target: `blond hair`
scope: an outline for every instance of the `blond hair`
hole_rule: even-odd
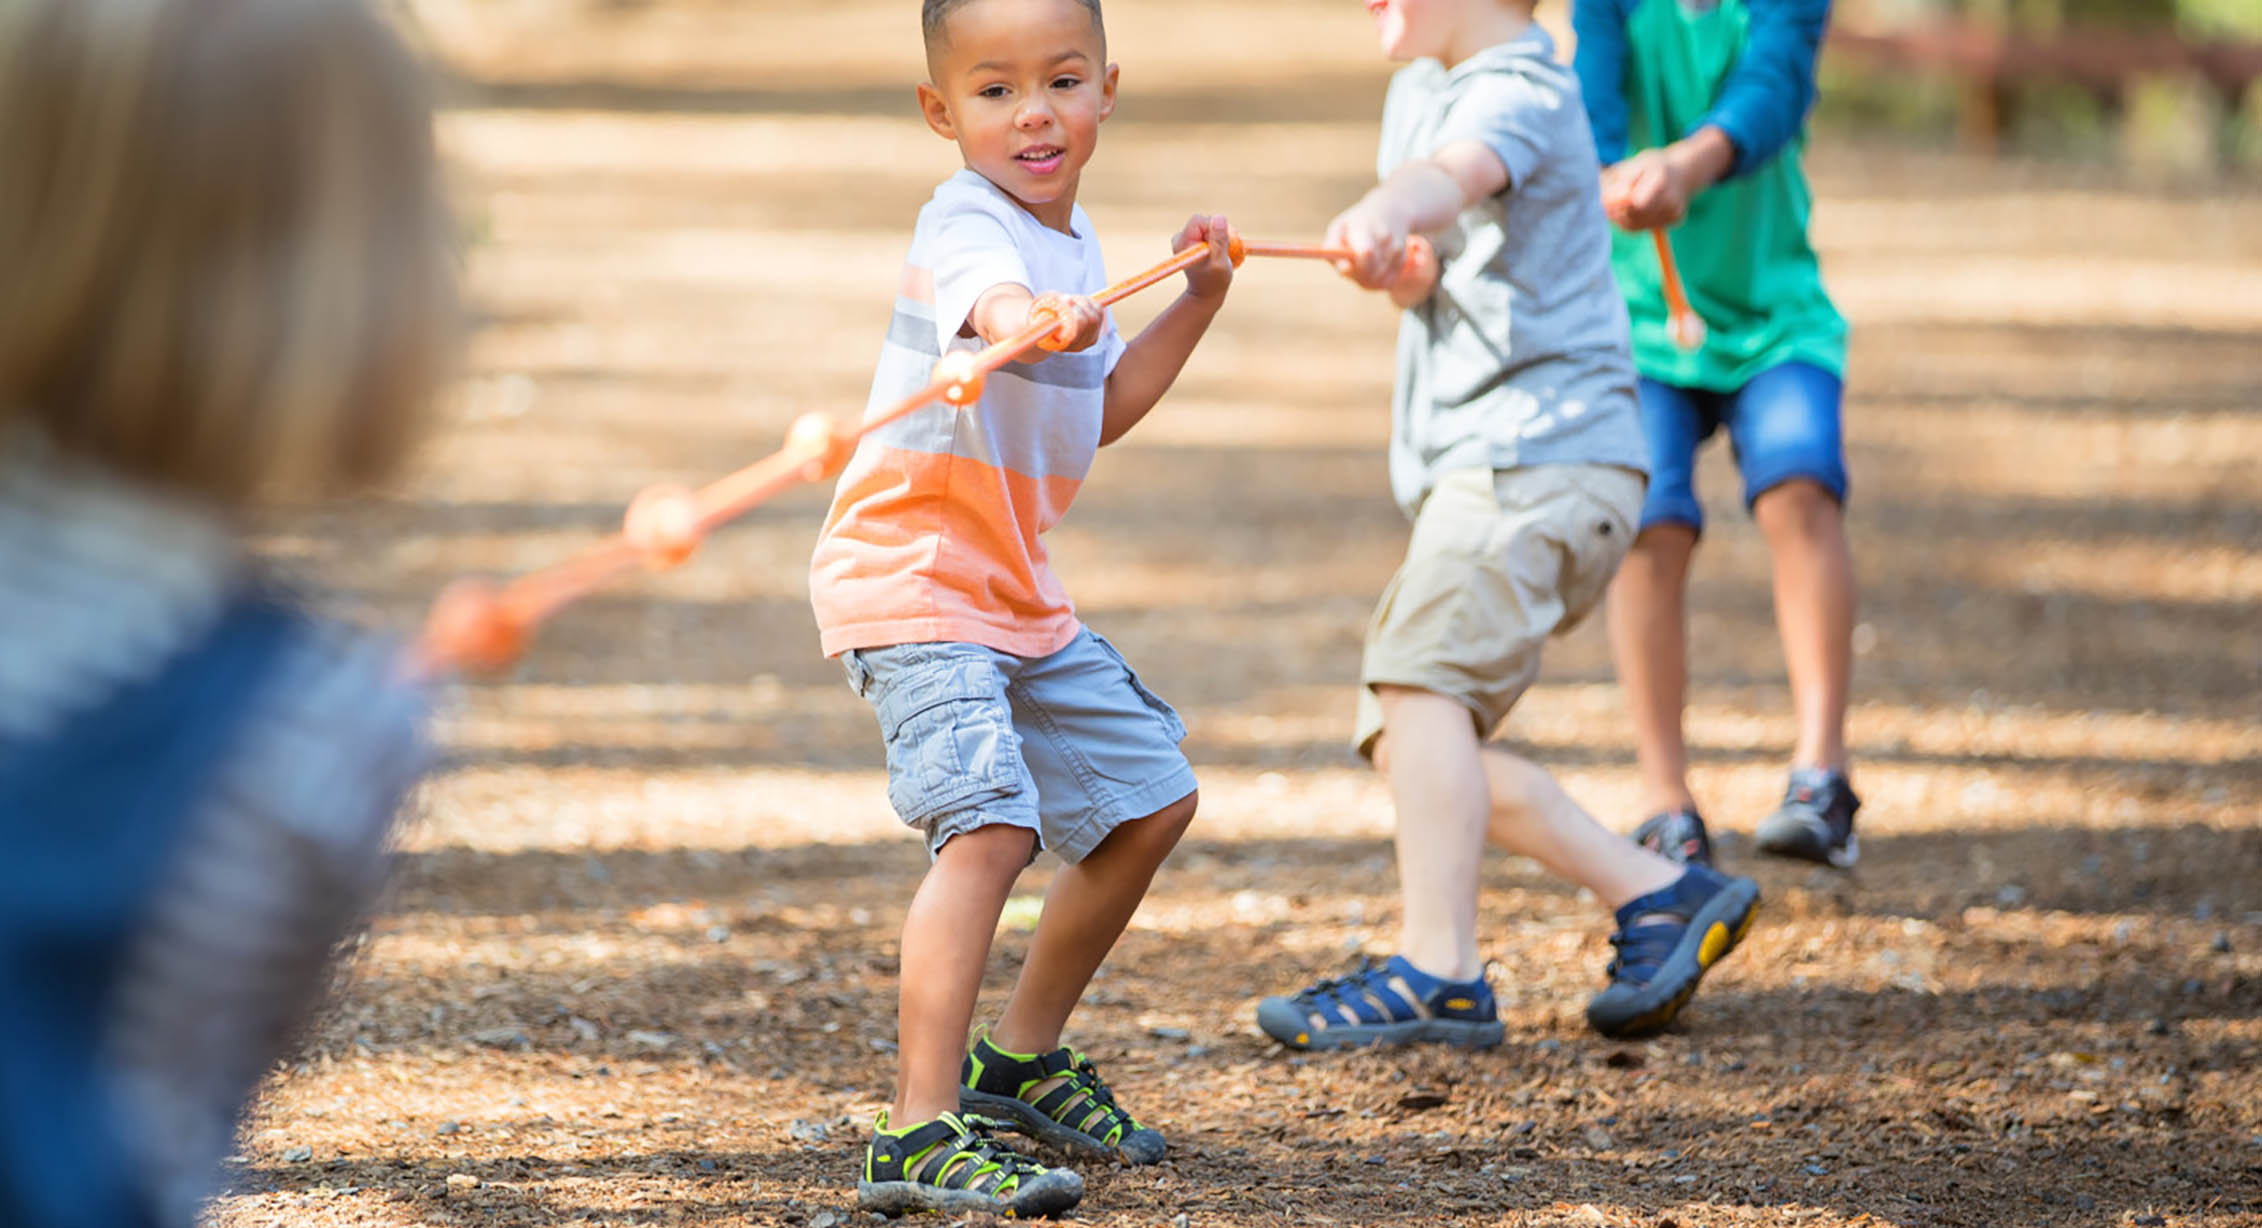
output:
[[[261,493],[322,494],[389,476],[417,436],[424,407],[450,356],[458,325],[448,222],[439,195],[425,80],[389,29],[358,0],[7,0],[0,4],[0,429],[29,422],[61,447],[135,478],[234,507]]]

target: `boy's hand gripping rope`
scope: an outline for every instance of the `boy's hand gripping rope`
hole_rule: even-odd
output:
[[[460,579],[442,591],[411,654],[410,671],[426,677],[452,669],[494,672],[516,661],[540,623],[639,563],[658,571],[684,563],[709,533],[797,483],[822,481],[840,473],[862,437],[937,400],[963,408],[980,399],[987,376],[1033,347],[1056,351],[1074,338],[1059,336],[1060,322],[1046,310],[1018,332],[981,349],[945,354],[925,386],[851,429],[821,411],[804,414],[792,424],[781,451],[697,490],[671,485],[654,486],[638,494],[628,507],[621,533],[559,563],[500,585],[481,579]],[[1207,259],[1208,245],[1194,244],[1147,270],[1106,288],[1092,298],[1104,308]],[[1237,268],[1248,255],[1335,260],[1350,255],[1343,249],[1246,242],[1236,235],[1228,240],[1229,257]],[[1426,241],[1416,236],[1409,244],[1407,267],[1431,258]]]
[[[1650,229],[1660,266],[1662,285],[1668,311],[1667,329],[1670,342],[1685,353],[1702,348],[1708,333],[1705,323],[1689,302],[1668,232],[1664,226]],[[1606,212],[1615,218],[1627,199],[1620,193],[1611,195],[1605,202]]]

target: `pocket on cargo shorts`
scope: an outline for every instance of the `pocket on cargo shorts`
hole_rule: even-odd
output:
[[[1024,777],[1019,734],[1014,730],[1002,676],[990,662],[971,653],[938,650],[921,653],[908,660],[876,662],[872,653],[863,653],[853,668],[867,671],[865,694],[874,704],[886,750],[889,801],[904,823],[923,828],[940,815],[1022,791]]]

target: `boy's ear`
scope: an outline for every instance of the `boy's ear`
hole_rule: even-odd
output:
[[[956,141],[954,120],[950,114],[946,101],[937,89],[927,82],[917,85],[917,95],[923,117],[932,131],[946,140]]]
[[[1098,117],[1103,121],[1111,115],[1116,105],[1120,68],[1119,64],[1111,63],[1105,67],[1102,80],[1103,99]]]

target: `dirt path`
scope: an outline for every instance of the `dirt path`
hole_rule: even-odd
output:
[[[1488,864],[1482,916],[1510,1037],[1497,1053],[1290,1058],[1254,1033],[1252,1003],[1387,944],[1396,922],[1385,797],[1343,752],[1362,619],[1404,542],[1381,467],[1392,320],[1319,269],[1255,265],[1169,403],[1102,463],[1054,549],[1082,609],[1189,718],[1204,814],[1077,1018],[1077,1039],[1175,1147],[1159,1170],[1092,1171],[1082,1221],[1130,1224],[2262,1224],[2262,496],[2262,204],[1962,162],[1831,150],[1815,158],[1827,272],[1856,327],[1849,429],[1863,607],[1854,737],[1866,801],[1862,869],[1849,878],[1759,861],[1739,836],[1775,798],[1791,733],[1760,548],[1718,454],[1703,472],[1713,525],[1694,595],[1696,780],[1736,865],[1762,877],[1768,911],[1672,1035],[1644,1045],[1600,1044],[1577,1016],[1606,959],[1601,912],[1514,859]],[[847,1224],[864,1126],[890,1089],[896,930],[924,857],[887,811],[872,718],[816,652],[802,575],[825,494],[808,490],[760,511],[681,571],[598,598],[559,623],[516,675],[463,688],[444,723],[449,752],[349,991],[252,1122],[219,1224]],[[914,210],[953,161],[907,106],[917,55],[904,5],[419,0],[411,6],[460,76],[443,130],[474,236],[469,268],[490,321],[428,465],[398,499],[336,512],[272,544],[350,602],[405,627],[447,577],[542,564],[605,530],[644,483],[704,480],[771,448],[798,412],[860,406]],[[1114,16],[1126,92],[1084,196],[1119,271],[1150,263],[1187,212],[1226,211],[1252,235],[1307,237],[1368,178],[1381,70],[1353,5],[1151,0]],[[1511,733],[1611,822],[1632,821],[1631,745],[1598,628],[1565,641]],[[1000,939],[993,996],[1027,942],[1018,906]]]

